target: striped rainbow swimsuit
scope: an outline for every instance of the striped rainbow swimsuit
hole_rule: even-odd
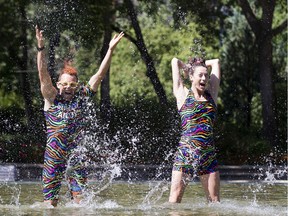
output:
[[[193,93],[190,89],[185,101],[179,112],[181,119],[181,130],[182,128],[181,136],[174,160],[173,170],[179,171],[196,176],[212,173],[217,171],[218,163],[216,157],[216,155],[213,134],[213,126],[215,121],[216,115],[216,105],[213,100],[210,94],[205,91],[207,97],[207,101],[197,101],[194,97]]]
[[[58,195],[60,190],[62,180],[63,180],[67,166],[68,160],[69,158],[69,165],[73,167],[67,176],[69,180],[69,185],[71,192],[80,194],[82,189],[86,186],[87,178],[87,172],[83,165],[82,160],[77,154],[76,150],[80,140],[81,140],[81,133],[88,121],[85,117],[85,111],[88,107],[88,101],[94,94],[89,86],[80,86],[71,101],[64,101],[59,94],[55,97],[54,104],[46,111],[44,111],[46,121],[47,133],[47,142],[44,157],[44,164],[42,178],[44,200],[49,200],[58,199]]]

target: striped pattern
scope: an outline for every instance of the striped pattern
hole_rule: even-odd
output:
[[[69,179],[71,192],[81,192],[81,189],[85,187],[87,179],[87,174],[82,162],[83,162],[79,155],[77,155],[77,145],[81,138],[81,133],[88,122],[85,114],[85,110],[89,109],[87,102],[94,94],[88,86],[81,86],[77,91],[71,101],[64,101],[59,94],[57,95],[52,106],[48,110],[44,112],[46,121],[47,133],[47,143],[44,155],[44,164],[42,178],[44,200],[49,200],[58,199],[58,196],[62,181],[64,177],[67,165],[67,161],[69,158],[69,174],[67,169],[66,177]]]
[[[179,112],[181,119],[181,127],[182,131],[181,136],[175,157],[173,169],[193,175],[197,175],[197,176],[211,173],[217,171],[218,161],[217,163],[216,156],[213,135],[213,126],[215,121],[216,113],[216,106],[211,96],[208,92],[205,92],[207,101],[198,101],[194,98],[192,90],[190,90],[186,99],[184,103]]]

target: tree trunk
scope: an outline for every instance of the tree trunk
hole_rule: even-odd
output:
[[[100,97],[100,108],[102,120],[109,125],[112,115],[111,105],[110,90],[110,67],[109,67],[107,72],[101,83],[100,92],[101,93]],[[115,12],[114,8],[115,2],[115,0],[111,0],[109,5],[106,11],[103,16],[103,20],[105,28],[103,44],[101,50],[101,62],[102,62],[109,48],[109,44],[111,40],[112,36],[112,31],[111,24],[115,22],[115,16],[114,18]]]
[[[19,65],[21,71],[20,76],[20,83],[24,100],[25,106],[25,112],[28,124],[28,130],[33,129],[33,110],[32,97],[31,90],[28,73],[27,71],[28,69],[28,51],[27,47],[28,47],[27,39],[27,35],[26,31],[27,27],[26,22],[26,12],[23,4],[20,4],[20,10],[22,22],[21,27],[21,32],[22,52],[22,56],[20,60]]]
[[[272,78],[272,70],[273,72],[272,63],[272,36],[267,36],[257,40],[259,48],[259,58],[260,80],[260,87],[262,106],[263,128],[263,133],[265,137],[270,143],[272,146],[276,146],[278,142],[277,137],[276,113],[274,105],[274,88]]]
[[[135,41],[135,45],[136,45],[141,54],[141,56],[144,61],[146,65],[147,70],[146,74],[149,78],[159,99],[159,102],[163,105],[167,105],[167,99],[166,94],[162,85],[157,75],[153,60],[151,56],[149,54],[144,41],[141,30],[137,18],[136,10],[135,12],[134,6],[131,0],[126,0],[123,2],[125,2],[130,19],[134,30],[136,35],[137,41]]]
[[[254,91],[255,89],[254,85],[255,81],[255,78],[258,73],[257,72],[258,70],[257,65],[245,64],[244,65],[244,69],[245,77],[246,81],[245,84],[246,104],[246,123],[245,127],[250,128],[252,121],[252,112],[251,114],[252,108],[252,100],[255,93]],[[253,34],[250,30],[250,29],[246,28],[245,33],[245,43],[248,44],[253,44],[253,46],[247,46],[244,48],[245,52],[244,51],[245,58],[245,62],[251,63],[252,62],[257,62],[258,58],[257,53],[257,45],[255,45],[254,40]]]
[[[101,83],[101,86],[100,93],[101,91],[100,107],[102,118],[104,122],[109,124],[109,123],[111,119],[111,109],[110,90],[110,66],[104,78]],[[111,28],[108,27],[105,31],[103,45],[101,49],[101,61],[103,60],[109,47],[109,43],[111,39],[112,32]]]
[[[259,2],[262,8],[262,15],[261,19],[257,19],[248,1],[246,0],[238,0],[238,4],[239,4],[250,26],[256,37],[256,41],[255,42],[258,46],[259,69],[260,71],[260,87],[262,106],[263,130],[264,137],[268,140],[272,148],[278,146],[278,141],[276,119],[276,113],[274,103],[276,95],[274,95],[274,88],[273,84],[272,75],[273,67],[272,69],[273,62],[272,58],[273,54],[272,45],[272,41],[273,35],[280,32],[285,28],[285,23],[287,27],[287,21],[280,25],[276,29],[272,30],[272,26],[273,16],[274,11],[276,2],[275,0],[269,1],[261,1]]]

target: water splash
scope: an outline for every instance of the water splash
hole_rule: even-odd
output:
[[[8,197],[1,197],[1,194],[0,195],[0,202],[3,203],[9,203],[9,205],[11,205],[20,206],[19,197],[20,199],[21,191],[21,185],[17,184],[18,183],[9,184],[6,182],[2,183],[4,184],[0,184],[0,189],[1,193],[8,193],[10,194],[10,198]]]
[[[193,57],[200,57],[204,59],[205,59],[206,55],[206,53],[202,45],[202,40],[200,38],[196,38],[194,39],[193,40],[193,44],[194,44],[190,49],[192,53]]]
[[[166,192],[168,189],[168,183],[165,181],[159,181],[161,182],[157,182],[155,186],[155,183],[150,183],[149,186],[150,190],[149,191],[143,200],[141,206],[147,208],[147,206],[154,204],[161,199],[165,191]]]
[[[255,181],[251,184],[249,184],[247,193],[252,193],[252,198],[250,201],[250,206],[253,207],[260,207],[259,202],[259,200],[264,198],[265,196],[265,199],[269,200],[269,195],[268,191],[269,187],[272,187],[280,183],[287,183],[287,166],[283,165],[277,165],[273,159],[272,156],[274,155],[271,153],[268,157],[264,157],[263,162],[264,160],[266,165],[258,166],[256,166],[253,168],[256,172],[255,176],[254,176],[256,181]],[[248,199],[247,195],[245,198]]]
[[[288,168],[286,164],[278,165],[277,164],[273,158],[274,153],[270,153],[270,155],[266,157],[264,157],[264,160],[266,165],[265,166],[257,167],[256,165],[255,169],[258,169],[259,174],[258,175],[258,180],[263,180],[266,182],[270,184],[274,184],[282,180],[287,180],[287,172]]]

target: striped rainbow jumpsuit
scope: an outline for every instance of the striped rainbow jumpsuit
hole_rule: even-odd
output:
[[[179,112],[181,119],[181,130],[182,128],[181,136],[178,147],[176,152],[174,161],[173,170],[179,171],[196,176],[212,173],[217,171],[218,162],[217,162],[214,142],[213,133],[213,126],[215,121],[216,115],[216,105],[213,100],[211,96],[208,92],[204,92],[207,96],[207,101],[197,101],[194,97],[193,92],[190,90],[184,103]]]
[[[81,158],[74,155],[76,149],[81,139],[81,133],[87,123],[87,118],[85,118],[85,111],[87,108],[87,102],[94,94],[89,86],[80,86],[78,90],[77,89],[74,96],[71,101],[64,101],[59,94],[55,97],[54,104],[46,111],[44,111],[46,121],[47,133],[47,142],[44,157],[44,164],[42,178],[44,200],[49,200],[58,199],[58,195],[60,190],[62,180],[63,180],[67,166],[68,160],[69,158],[69,165],[72,165],[72,170],[68,177],[69,181],[69,185],[71,192],[80,194],[82,189],[86,186],[87,178],[86,170],[82,164]],[[71,159],[72,154],[74,157]]]

